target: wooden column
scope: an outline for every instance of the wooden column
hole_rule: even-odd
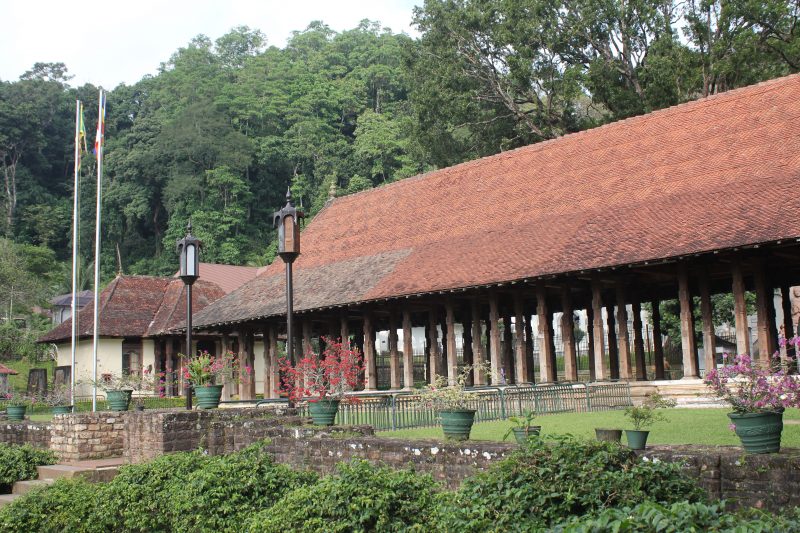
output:
[[[532,384],[536,382],[535,372],[534,349],[534,338],[532,326],[532,317],[535,313],[535,308],[529,304],[526,305],[524,310],[525,314],[524,329],[525,337],[525,351],[528,370],[528,374],[526,380]]]
[[[734,302],[734,311],[737,351],[740,354],[750,354],[750,338],[748,326],[745,296],[745,285],[741,265],[739,261],[735,260],[732,265],[732,287]]]
[[[508,384],[516,383],[515,378],[513,355],[513,340],[511,319],[510,315],[506,314],[502,316],[503,326],[502,360],[502,369],[505,380]]]
[[[516,342],[515,346],[516,382],[521,383],[529,382],[529,376],[528,363],[526,351],[525,322],[524,309],[522,296],[518,293],[515,293],[513,298],[514,304]]]
[[[702,326],[703,341],[704,363],[706,373],[716,367],[716,338],[714,329],[712,304],[710,299],[709,280],[708,270],[704,269],[698,278]]]
[[[402,314],[403,342],[403,385],[406,390],[410,390],[414,385],[414,371],[413,348],[413,331],[410,311],[406,309]]]
[[[365,312],[363,319],[364,345],[365,375],[365,390],[372,391],[377,390],[377,374],[375,352],[375,347],[374,328],[372,316],[369,312]]]
[[[616,317],[613,304],[606,307],[607,327],[608,350],[609,358],[609,373],[611,379],[619,379],[619,354],[616,329]]]
[[[552,346],[553,342],[552,335],[552,322],[546,300],[546,291],[544,285],[538,285],[536,294],[537,302],[537,313],[539,329],[539,340],[540,382],[552,382],[556,381],[556,369],[553,365],[553,359]]]
[[[239,389],[239,400],[250,400],[254,399],[254,377],[252,373],[252,365],[251,360],[252,356],[252,346],[250,342],[251,332],[244,329],[238,329],[239,347],[239,370],[241,383]]]
[[[263,369],[262,377],[263,389],[263,398],[265,399],[270,397],[270,389],[273,388],[271,370],[271,356],[269,338],[269,324],[263,324],[261,328],[260,327],[263,340],[263,349],[262,353]]]
[[[660,325],[660,300],[651,300],[652,311],[653,333],[653,350],[654,364],[655,380],[666,380],[665,364],[663,348],[663,343]]]
[[[681,343],[683,359],[683,365],[684,379],[691,379],[700,377],[697,365],[697,356],[695,344],[695,337],[693,325],[693,302],[689,286],[688,271],[685,263],[678,264],[678,276],[681,334]]]
[[[500,319],[498,305],[498,299],[496,293],[491,293],[489,300],[489,321],[490,327],[489,334],[491,377],[491,384],[496,385],[500,382],[501,370],[501,344],[499,324]]]
[[[302,324],[302,348],[301,353],[303,357],[310,351],[313,351],[312,336],[312,322],[308,319],[303,319]]]
[[[593,280],[591,288],[592,294],[592,327],[594,362],[594,379],[598,381],[603,381],[609,378],[605,366],[605,333],[603,325],[602,310],[602,303],[601,286],[599,280]]]
[[[345,314],[340,317],[340,338],[344,348],[349,349],[350,345],[349,323]]]
[[[463,361],[465,368],[470,367],[474,365],[474,358],[472,336],[472,326],[471,313],[466,312],[462,309],[461,313],[463,355]],[[465,376],[465,384],[469,386],[474,386],[474,372],[469,371]]]
[[[482,340],[482,331],[479,306],[477,301],[474,298],[470,303],[470,307],[472,318],[472,332],[473,354],[474,362],[476,367],[473,373],[473,380],[475,385],[486,385],[486,374],[483,367],[486,361],[486,357]]]
[[[438,335],[436,318],[434,310],[430,309],[428,313],[429,317],[429,321],[427,329],[428,337],[429,365],[429,375],[430,383],[434,385],[437,376],[441,373],[439,361]]]
[[[631,369],[630,342],[628,327],[628,321],[626,296],[624,285],[617,283],[616,288],[617,314],[618,340],[619,368],[619,378],[625,380],[630,380],[634,377]]]
[[[563,346],[565,377],[565,381],[578,381],[577,366],[577,356],[574,335],[574,318],[570,291],[569,287],[563,286],[561,292],[562,315],[561,322],[561,331]]]
[[[764,362],[769,361],[777,349],[777,345],[773,333],[774,316],[775,312],[774,305],[774,293],[765,271],[763,260],[759,260],[754,263],[754,277],[756,293],[757,325],[757,337],[759,352],[759,360]]]
[[[267,328],[267,336],[269,347],[269,357],[270,359],[269,372],[271,387],[269,391],[269,398],[279,398],[281,385],[278,362],[278,332],[277,327],[274,323],[270,323]]]
[[[780,289],[781,290],[782,306],[783,316],[784,336],[786,339],[790,339],[795,336],[796,332],[792,312],[792,307],[790,294],[792,289],[789,285],[782,285]]]
[[[455,384],[458,376],[458,372],[455,329],[454,309],[452,300],[448,299],[445,303],[445,310],[446,314],[445,318],[447,330],[446,336],[447,356],[447,362],[446,360],[448,383]]]
[[[631,303],[633,318],[634,353],[635,369],[635,380],[647,380],[644,342],[642,329],[641,310],[641,305],[637,294]]]
[[[398,343],[397,325],[397,315],[395,311],[390,311],[388,337],[390,364],[390,388],[396,390],[401,388],[400,365],[400,359]]]
[[[221,401],[230,401],[232,394],[232,384],[228,382],[224,384],[222,392]],[[223,332],[222,337],[222,353],[224,354],[230,351],[230,338],[227,332]],[[167,361],[169,360],[169,356],[167,356]]]

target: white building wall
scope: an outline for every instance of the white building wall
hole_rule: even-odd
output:
[[[93,375],[93,344],[92,339],[82,339],[77,343],[76,354],[75,378],[77,383],[75,392],[76,396],[89,396],[92,392],[92,385],[78,382],[91,379]],[[122,369],[122,338],[99,338],[98,343],[98,354],[97,375],[98,379],[104,373],[111,373],[120,376]],[[67,342],[57,345],[58,356],[57,360],[59,366],[71,366],[71,343]]]

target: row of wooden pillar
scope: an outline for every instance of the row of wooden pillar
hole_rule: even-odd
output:
[[[552,310],[548,307],[548,296],[559,303],[561,314],[560,330],[564,357],[563,380],[578,381],[577,349],[575,335],[573,294],[568,286],[562,286],[558,294],[541,284],[527,294],[518,291],[510,293],[510,305],[501,308],[499,292],[489,292],[485,307],[474,297],[457,303],[451,296],[438,306],[428,306],[425,328],[427,363],[426,381],[432,381],[441,374],[452,384],[458,377],[459,368],[456,350],[457,314],[463,331],[463,363],[476,366],[467,383],[476,386],[507,383],[555,382],[558,378]],[[585,308],[588,320],[589,362],[590,380],[602,381],[610,379],[646,380],[647,372],[641,313],[642,301],[627,285],[593,277],[590,283],[590,298],[577,308]],[[693,270],[693,281],[686,264],[680,263],[676,267],[684,378],[700,377],[694,327],[693,296],[699,297],[705,369],[714,368],[716,352],[709,273],[701,268]],[[391,309],[388,314],[389,381],[392,389],[411,388],[414,380],[412,313],[410,309]],[[270,322],[257,327],[243,327],[236,332],[241,367],[255,368],[255,334],[263,335],[264,386],[265,397],[277,398],[280,385],[278,367],[278,323]],[[361,329],[351,332],[349,317],[328,321],[327,336],[352,342],[363,352],[365,364],[364,382],[366,390],[376,390],[378,385],[375,348],[376,318],[368,308],[360,313]],[[762,263],[753,260],[750,265],[756,294],[758,317],[758,348],[760,354],[773,354],[778,343],[771,288]],[[733,261],[731,269],[731,289],[734,299],[737,352],[751,352],[747,321],[744,274],[740,263]],[[647,298],[652,308],[654,374],[656,379],[667,378],[661,339],[659,299]],[[255,399],[255,376],[251,373],[242,376],[242,384],[237,390],[226,386],[225,398],[238,393],[241,399]],[[294,341],[300,355],[312,347],[312,322],[301,317],[301,326]],[[788,285],[781,287],[786,331],[794,335]],[[534,333],[537,337],[539,376],[534,376]],[[222,350],[233,349],[232,337],[225,333],[222,340]],[[537,332],[533,332],[531,316],[539,316]],[[628,328],[628,309],[630,305],[632,329]],[[398,334],[400,328],[403,332],[402,352]],[[695,295],[690,289],[693,285],[699,289]],[[443,336],[440,349],[439,328]]]

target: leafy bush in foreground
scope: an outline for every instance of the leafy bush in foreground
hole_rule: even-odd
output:
[[[56,457],[54,453],[48,450],[41,450],[28,445],[18,445],[0,444],[0,492],[9,493],[14,481],[34,479],[38,476],[36,466],[56,464]]]
[[[698,501],[703,494],[694,481],[683,474],[679,464],[656,462],[643,462],[631,451],[616,444],[596,441],[584,441],[567,436],[547,441],[534,439],[518,452],[484,472],[467,479],[462,486],[440,509],[438,528],[447,531],[530,531],[551,527],[573,516],[582,516],[604,509],[649,500],[666,503],[682,501]]]
[[[97,533],[109,531],[98,519],[95,506],[98,501],[99,486],[91,484],[81,479],[61,479],[49,486],[33,490],[0,510],[0,531],[11,533],[54,532],[68,532]]]
[[[645,502],[634,507],[614,508],[605,509],[596,516],[574,518],[567,523],[553,529],[557,533],[598,533],[612,531],[622,533],[647,532],[674,533],[711,531],[723,533],[776,532],[800,531],[800,514],[796,509],[793,516],[780,517],[753,509],[734,513],[726,512],[722,502],[711,504],[681,502],[670,505],[663,505],[652,502]]]
[[[250,521],[248,532],[313,532],[326,533],[360,531],[429,531],[436,504],[435,494],[440,487],[430,476],[383,467],[375,467],[364,461],[356,461],[339,465],[337,473],[322,479],[316,484],[293,491],[267,510],[253,516]]]

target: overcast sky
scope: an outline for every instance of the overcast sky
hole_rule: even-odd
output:
[[[410,24],[414,5],[421,4],[423,0],[163,0],[114,1],[82,3],[62,0],[0,0],[0,8],[4,21],[0,37],[0,80],[15,81],[36,62],[63,62],[74,77],[69,84],[79,86],[87,82],[110,89],[121,83],[132,84],[146,74],[155,74],[160,63],[168,60],[172,53],[189,42],[196,35],[203,34],[214,40],[240,24],[259,29],[267,36],[268,44],[283,47],[292,31],[304,29],[312,20],[321,20],[337,31],[352,29],[363,19],[377,20],[394,31],[416,35]]]

